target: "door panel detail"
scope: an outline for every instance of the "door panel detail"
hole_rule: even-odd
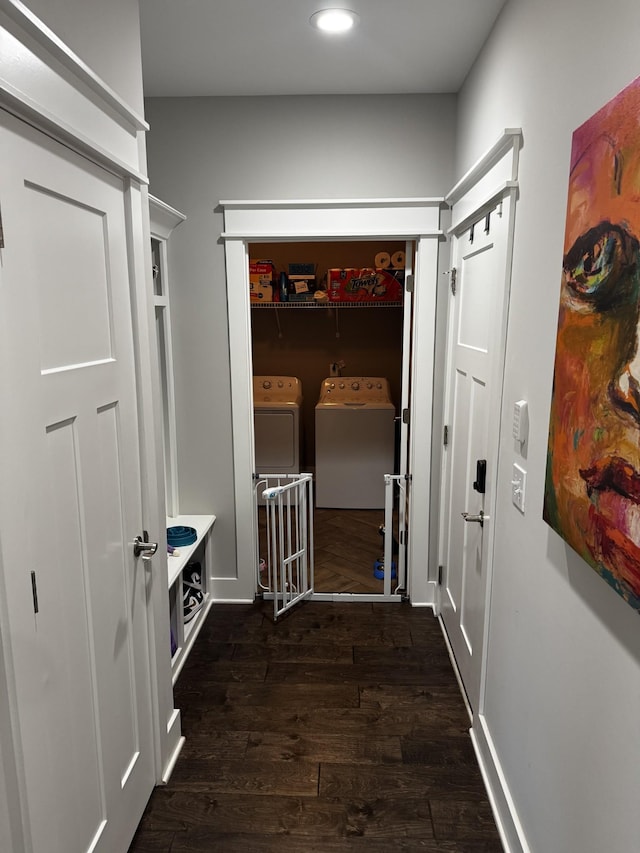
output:
[[[4,398],[12,401],[0,423],[0,468],[4,473],[0,501],[0,536],[17,726],[25,804],[32,853],[104,852],[126,848],[155,781],[147,616],[147,573],[134,559],[131,542],[143,525],[132,316],[124,182],[12,117],[0,112],[0,179],[5,229],[11,237],[4,251],[0,297],[0,387]],[[30,569],[38,570],[38,612],[34,613]]]

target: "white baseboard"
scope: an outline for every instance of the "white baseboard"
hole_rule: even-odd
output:
[[[213,577],[209,579],[209,589],[214,603],[252,603],[255,599],[255,578],[252,587],[244,580],[237,578],[219,578]]]
[[[162,775],[161,784],[166,785],[169,781],[179,755],[185,742],[185,737],[181,735],[169,759]]]
[[[486,719],[483,715],[474,715],[468,700],[456,661],[441,616],[439,616],[440,627],[467,711],[471,722],[470,735],[496,824],[505,853],[531,853],[519,819],[489,731]]]
[[[475,719],[470,732],[474,748],[493,811],[497,827],[506,853],[531,853],[521,824],[494,746],[485,717],[478,715]]]

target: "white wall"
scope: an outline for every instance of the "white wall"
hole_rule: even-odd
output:
[[[538,853],[630,853],[640,848],[635,817],[640,797],[640,617],[541,521],[548,422],[555,343],[571,136],[573,130],[639,73],[640,8],[635,0],[510,0],[459,98],[458,177],[489,147],[505,127],[521,126],[524,132],[505,378],[494,577],[492,593],[485,708],[486,723],[531,851]],[[527,459],[527,508],[524,518],[510,505],[510,468],[517,459],[510,436],[511,405],[520,398],[529,399],[531,426]]]
[[[47,0],[25,0],[25,4],[110,87],[132,108],[142,115],[143,109],[143,100],[139,13],[137,0]]]
[[[147,141],[151,192],[187,215],[187,221],[172,235],[170,249],[173,336],[175,351],[180,512],[216,512],[214,572],[219,577],[235,577],[235,515],[233,485],[228,342],[224,248],[217,240],[223,228],[221,212],[213,212],[220,199],[330,198],[443,195],[452,185],[455,130],[455,100],[454,96],[336,97],[304,97],[149,99],[145,111],[152,128]]]

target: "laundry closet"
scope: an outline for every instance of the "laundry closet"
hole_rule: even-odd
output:
[[[315,476],[316,586],[318,592],[382,593],[382,574],[379,559],[384,545],[379,529],[384,522],[385,474],[396,473],[399,456],[399,419],[402,384],[405,241],[373,241],[249,242],[252,369],[254,380],[255,461],[258,474],[310,472]]]

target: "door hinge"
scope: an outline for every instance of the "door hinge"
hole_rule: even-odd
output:
[[[405,288],[407,293],[414,293],[415,281],[413,274],[408,274],[405,279]]]
[[[36,574],[35,571],[31,571],[31,580],[32,592],[33,600],[34,612],[36,615],[39,611],[37,588]]]
[[[439,565],[438,568],[438,573],[437,582],[439,586],[442,585],[443,577],[443,565]]]
[[[403,424],[408,425],[409,425],[410,421],[410,409],[405,407],[402,411],[402,420]]]
[[[450,282],[450,286],[452,295],[456,296],[457,282],[457,270],[454,266],[449,272]]]
[[[449,430],[448,425],[445,425],[443,429],[443,444],[445,447],[448,446],[449,436]]]

